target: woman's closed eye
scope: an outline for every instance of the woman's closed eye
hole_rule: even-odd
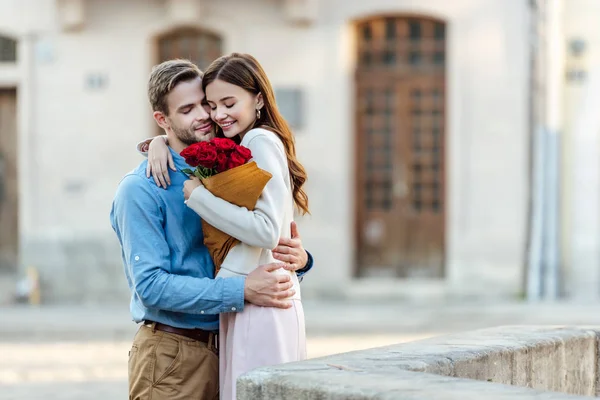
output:
[[[227,109],[231,109],[235,104],[235,103],[229,105],[225,104],[225,106]],[[216,106],[212,106],[209,108],[213,111],[214,111],[218,108]]]

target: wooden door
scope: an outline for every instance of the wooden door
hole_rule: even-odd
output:
[[[195,63],[201,70],[205,70],[209,66],[211,62],[222,55],[222,40],[219,35],[196,28],[179,28],[162,35],[158,38],[157,49],[158,56],[157,63],[178,58],[183,59],[187,59]]]
[[[0,89],[0,273],[16,271],[18,263],[19,231],[18,224],[18,193],[17,170],[17,133],[16,126],[17,112],[16,89]]]
[[[404,17],[377,17],[357,24],[358,66],[356,75],[357,135],[357,255],[359,276],[377,275],[409,277],[443,277],[445,215],[445,25],[441,22],[426,18]]]

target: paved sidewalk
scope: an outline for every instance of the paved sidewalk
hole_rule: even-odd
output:
[[[126,398],[127,353],[136,327],[130,320],[126,306],[118,305],[99,306],[54,306],[34,307],[22,306],[0,307],[0,399],[81,399],[98,400]],[[547,304],[489,304],[478,302],[451,304],[444,303],[414,304],[391,302],[330,302],[304,301],[307,324],[309,358],[419,339],[451,332],[503,325],[531,324],[540,325],[600,325],[600,304],[577,304],[569,303]]]
[[[358,302],[354,301],[326,301],[304,300],[304,305],[308,335],[383,333],[440,333],[510,324],[600,324],[600,303],[587,304],[569,303],[487,303],[479,301],[455,303],[409,303],[386,301]],[[42,340],[55,339],[82,340],[98,338],[109,339],[127,339],[135,330],[135,326],[131,321],[127,306],[122,304],[99,305],[17,306],[0,306],[0,340]]]

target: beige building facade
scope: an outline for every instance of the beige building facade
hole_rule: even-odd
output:
[[[134,150],[136,142],[157,132],[146,99],[146,81],[151,66],[165,58],[190,57],[204,68],[214,57],[234,51],[251,53],[261,61],[275,87],[280,105],[294,126],[299,156],[309,174],[308,190],[312,215],[298,219],[304,244],[316,258],[316,268],[303,283],[304,296],[451,295],[513,296],[522,292],[526,254],[529,188],[530,12],[528,1],[464,0],[247,0],[0,0],[0,37],[15,46],[14,61],[7,50],[0,62],[0,141],[8,153],[16,153],[9,170],[13,199],[6,214],[19,216],[9,226],[0,220],[5,236],[13,238],[2,248],[5,272],[32,266],[39,270],[47,301],[98,301],[127,295],[117,242],[108,219],[112,197],[121,176],[142,161]]]

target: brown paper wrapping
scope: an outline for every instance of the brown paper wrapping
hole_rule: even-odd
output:
[[[241,166],[228,170],[207,178],[202,179],[202,183],[213,195],[238,206],[247,208],[249,210],[254,210],[257,201],[266,185],[272,176],[269,172],[260,169],[254,161],[252,161]],[[227,254],[239,241],[202,220],[202,226],[204,237],[204,243],[207,247],[215,265],[215,277],[218,272]]]

